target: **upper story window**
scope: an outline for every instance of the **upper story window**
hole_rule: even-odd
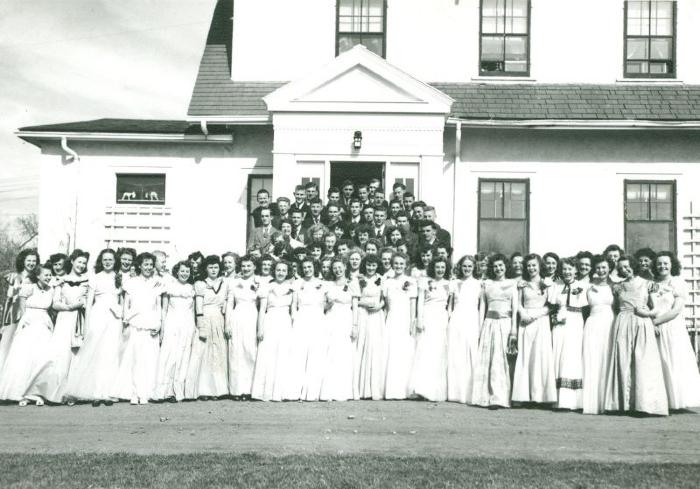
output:
[[[530,4],[529,0],[481,0],[481,19],[480,28],[481,32],[480,45],[480,75],[521,76],[529,76],[529,20]]]
[[[386,0],[337,0],[336,44],[336,56],[359,44],[361,44],[371,51],[385,58],[386,48]]]
[[[627,1],[625,5],[625,65],[624,69],[625,77],[675,77],[675,24],[676,10],[675,1],[646,1]]]
[[[132,204],[165,205],[165,174],[117,174],[116,199],[117,204]]]

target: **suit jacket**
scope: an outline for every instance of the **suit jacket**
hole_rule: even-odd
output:
[[[276,229],[280,229],[281,227],[281,221],[285,219],[289,221],[291,217],[291,216],[288,212],[287,215],[284,217],[277,215],[272,218],[272,224]]]
[[[308,229],[309,228],[314,225],[313,216],[312,218],[311,212],[307,213],[305,218],[303,222],[303,227]],[[319,224],[323,224],[323,221],[322,216],[319,216]]]
[[[259,250],[263,254],[266,247],[270,244],[272,235],[279,230],[270,225],[269,231],[266,233],[261,226],[254,229],[250,236],[247,248],[248,252],[255,250]]]
[[[449,232],[441,228],[438,228],[436,232],[436,241],[438,241],[445,244],[449,247],[451,247],[451,236]]]
[[[310,210],[310,206],[308,202],[305,201],[303,205],[299,206],[295,203],[297,202],[291,204],[289,212],[291,214],[292,211],[298,209],[302,211],[305,218],[306,214],[308,214]]]
[[[297,240],[303,243],[305,243],[306,237],[305,235],[307,234],[308,228],[304,227],[302,223],[296,230],[293,225],[292,228],[292,238]]]
[[[262,209],[259,205],[252,211],[250,215],[253,220],[253,227],[260,227],[262,224],[260,216]],[[271,203],[269,207],[268,207],[271,211],[271,216],[277,216],[277,208],[276,203]]]

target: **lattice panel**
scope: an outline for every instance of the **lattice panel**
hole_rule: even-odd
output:
[[[681,250],[682,274],[683,278],[687,281],[689,288],[689,299],[686,305],[686,314],[687,326],[692,339],[697,359],[700,348],[700,213],[695,213],[691,202],[689,213],[683,217],[683,241]]]
[[[133,247],[140,251],[151,251],[159,249],[169,253],[171,246],[171,232],[172,214],[170,208],[158,206],[117,206],[106,208],[104,225],[105,231],[105,245],[117,249],[119,246]]]

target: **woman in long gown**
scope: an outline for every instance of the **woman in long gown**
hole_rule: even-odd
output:
[[[292,326],[291,311],[294,291],[291,280],[291,266],[285,261],[280,261],[275,264],[273,271],[274,280],[260,289],[260,307],[257,323],[259,341],[251,394],[252,398],[265,401],[283,401],[288,383],[290,363]]]
[[[181,402],[185,397],[185,385],[193,339],[195,335],[194,299],[195,295],[194,286],[190,283],[191,277],[191,264],[187,261],[181,261],[173,267],[172,274],[175,280],[170,280],[165,286],[165,293],[162,304],[165,316],[163,327],[161,348],[159,354],[155,388],[153,396],[154,400],[174,399]]]
[[[448,325],[447,334],[447,400],[462,403],[470,403],[473,386],[473,377],[478,351],[478,342],[480,325],[479,316],[479,300],[481,293],[481,282],[473,276],[476,264],[476,259],[466,254],[457,263],[455,269],[456,278],[450,282],[448,308],[451,312]]]
[[[129,399],[132,405],[147,404],[153,396],[156,380],[159,350],[159,334],[163,323],[162,296],[165,292],[165,285],[155,272],[155,255],[146,252],[138,255],[135,263],[137,275],[129,279],[123,286],[124,292],[122,322],[125,329],[126,342],[112,396],[121,399]]]
[[[700,406],[700,375],[685,323],[684,308],[688,293],[686,282],[680,277],[680,265],[675,255],[667,251],[657,253],[654,266],[656,273],[656,291],[651,294],[654,315],[653,322],[657,331],[657,341],[668,398],[669,408],[673,410],[692,408]]]
[[[597,255],[592,259],[591,264],[594,273],[587,292],[587,301],[590,307],[590,314],[585,323],[583,337],[583,414],[602,414],[605,409],[605,392],[612,345],[612,328],[615,317],[613,306],[614,300],[610,278],[610,262],[602,255]]]
[[[32,276],[36,272],[40,262],[40,258],[37,249],[24,249],[18,254],[15,260],[15,266],[16,272],[8,274],[5,278],[8,286],[2,320],[0,324],[0,371],[2,371],[3,365],[6,358],[9,353],[19,319],[19,293],[23,285],[32,283]]]
[[[119,353],[122,334],[122,308],[119,302],[121,291],[118,274],[115,272],[116,252],[109,248],[101,251],[97,258],[95,266],[95,275],[90,279],[85,309],[86,325],[84,344],[78,351],[72,363],[66,384],[65,397],[70,400],[79,400],[92,401],[94,406],[103,403],[110,406],[115,399],[111,395],[111,388],[119,370]]]
[[[367,399],[380,400],[384,398],[385,390],[385,370],[386,350],[384,300],[382,294],[382,278],[378,272],[381,267],[381,259],[376,255],[367,255],[362,261],[360,268],[361,275],[358,281],[360,296],[358,300],[358,336],[356,345],[354,385],[356,385],[355,399]]]
[[[668,415],[668,400],[664,380],[662,366],[653,323],[650,317],[649,302],[649,293],[652,288],[652,283],[640,277],[635,276],[636,261],[632,256],[622,255],[617,262],[618,277],[622,281],[613,287],[618,312],[613,327],[613,342],[610,366],[608,374],[605,401],[605,411],[640,412],[655,415]]]
[[[427,273],[428,279],[419,284],[418,289],[416,325],[417,338],[415,356],[411,377],[412,394],[433,402],[447,400],[447,329],[449,318],[447,303],[449,295],[449,284],[448,263],[446,259],[436,256],[428,266]]]
[[[185,384],[185,397],[189,399],[209,399],[228,395],[229,391],[228,380],[228,346],[225,334],[225,309],[228,292],[225,281],[221,276],[221,265],[219,257],[211,254],[204,259],[203,266],[206,277],[194,283],[195,295],[195,304],[196,332],[193,339],[191,354]]]
[[[385,399],[407,399],[410,394],[410,378],[415,352],[415,323],[417,292],[417,286],[415,280],[406,274],[408,259],[406,255],[396,252],[391,258],[392,276],[384,279],[382,294],[385,300],[387,311],[385,327],[387,350],[385,385]]]
[[[560,409],[577,410],[583,408],[583,328],[584,324],[583,311],[587,305],[587,285],[576,280],[576,262],[574,258],[563,258],[561,264],[562,282],[555,285],[555,303],[558,308],[553,326],[552,335],[554,362],[554,369],[557,391],[557,402],[556,407]]]
[[[87,301],[88,285],[88,278],[86,273],[89,254],[77,248],[71,253],[70,260],[71,272],[64,276],[62,284],[54,289],[55,296],[52,308],[58,312],[49,347],[48,353],[45,364],[28,389],[25,397],[33,399],[41,399],[53,403],[63,403],[70,368],[76,353],[82,345],[85,322],[85,306]]]
[[[31,276],[36,283],[23,284],[17,292],[15,306],[20,319],[16,326],[15,338],[0,374],[0,400],[19,401],[21,406],[26,406],[30,400],[24,395],[44,365],[48,353],[53,327],[48,311],[52,304],[54,295],[51,285],[52,276],[50,267],[46,266],[35,266]],[[45,404],[41,398],[34,398],[38,406]]]
[[[331,265],[331,270],[334,280],[326,286],[326,300],[329,307],[324,318],[328,325],[328,347],[326,365],[321,387],[320,399],[327,401],[343,401],[353,399],[353,360],[358,329],[357,307],[359,292],[357,284],[351,281],[349,270],[342,258],[336,256]]]
[[[513,390],[511,398],[513,402],[547,404],[557,402],[557,397],[552,346],[552,339],[549,315],[549,306],[553,298],[554,283],[549,279],[542,278],[543,262],[539,255],[529,254],[524,258],[525,279],[518,284],[519,292],[519,303],[518,354],[515,366],[513,382]]]
[[[314,401],[319,399],[322,382],[326,361],[328,343],[327,334],[328,328],[324,318],[325,295],[327,288],[326,283],[318,278],[319,268],[318,262],[310,257],[301,260],[299,264],[301,271],[302,277],[294,282],[294,294],[292,306],[292,317],[293,323],[291,356],[287,398]]]
[[[489,261],[488,273],[489,279],[482,283],[480,303],[480,316],[483,320],[480,332],[478,357],[474,375],[472,398],[472,404],[487,407],[510,407],[511,385],[507,353],[517,346],[517,317],[518,291],[516,282],[506,278],[507,258],[501,254],[494,254]]]
[[[235,398],[249,398],[251,393],[257,350],[257,334],[256,327],[258,311],[257,306],[258,291],[260,287],[260,283],[255,276],[255,261],[249,254],[240,259],[240,276],[231,280],[228,291],[226,309],[226,334],[228,338],[228,382],[229,394]]]

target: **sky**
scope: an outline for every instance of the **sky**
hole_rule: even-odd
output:
[[[38,148],[17,138],[14,132],[24,126],[95,119],[108,117],[181,119],[185,116],[216,0],[0,0],[0,97],[0,217],[36,212],[38,208],[38,182],[41,158]]]

